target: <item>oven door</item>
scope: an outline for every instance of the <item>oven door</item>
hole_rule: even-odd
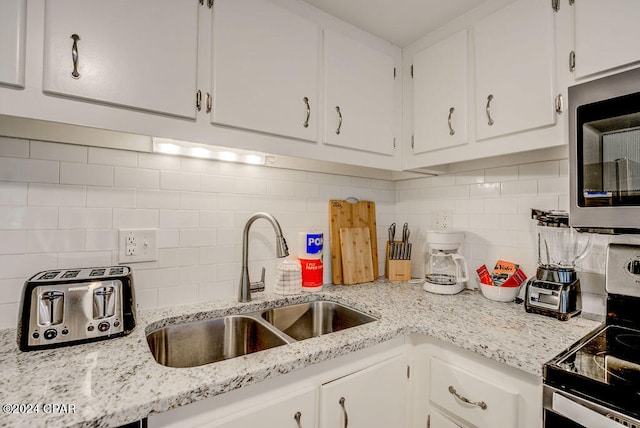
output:
[[[548,385],[543,385],[544,428],[589,428],[594,427],[603,428],[640,427],[640,421],[634,419],[600,405],[552,387]]]

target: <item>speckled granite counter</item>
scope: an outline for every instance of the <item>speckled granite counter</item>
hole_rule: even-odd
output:
[[[138,315],[138,325],[131,335],[117,339],[57,349],[22,353],[17,348],[14,329],[0,330],[0,404],[74,404],[75,414],[46,413],[42,407],[38,414],[0,414],[0,427],[30,426],[113,426],[140,419],[153,412],[161,412],[315,364],[407,334],[428,335],[540,377],[542,365],[565,348],[598,326],[598,322],[579,317],[566,322],[526,313],[522,305],[488,301],[477,291],[465,291],[455,296],[440,296],[424,292],[420,286],[401,283],[375,282],[367,284],[326,287],[322,293],[283,298],[272,294],[257,293],[251,303],[239,304],[234,299],[220,300],[196,305],[141,311]],[[145,337],[146,329],[160,325],[164,319],[192,320],[258,310],[268,306],[302,302],[320,298],[341,302],[380,317],[380,321],[331,334],[204,366],[183,369],[167,368],[156,363],[148,349]]]

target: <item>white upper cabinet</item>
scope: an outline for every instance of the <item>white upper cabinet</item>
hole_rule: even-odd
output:
[[[26,0],[1,0],[0,6],[0,85],[6,85],[24,88],[25,80],[25,54],[26,32]]]
[[[195,118],[195,109],[197,68],[198,2],[175,0],[46,0],[45,12],[43,92],[187,118]]]
[[[213,100],[212,123],[312,141],[318,141],[319,98],[319,57],[320,29],[319,25],[272,2],[263,0],[216,0],[214,4],[213,33]]]
[[[468,77],[467,58],[467,42],[468,32],[463,30],[414,55],[413,62],[414,153],[420,153],[459,145],[467,143],[467,106],[468,100],[467,81]]]
[[[575,74],[577,78],[636,62],[640,60],[640,50],[637,45],[640,38],[640,3],[636,0],[617,0],[613,1],[591,0],[581,0],[574,3],[575,13]]]
[[[333,30],[327,29],[324,32],[324,66],[325,120],[323,140],[325,144],[391,156],[394,148],[394,57],[373,47]]]
[[[475,91],[476,139],[480,140],[555,124],[556,116],[554,107],[555,71],[555,50],[553,9],[548,1],[518,0],[477,22],[474,26],[475,72]]]

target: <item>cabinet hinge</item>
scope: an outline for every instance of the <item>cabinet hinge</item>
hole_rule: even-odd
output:
[[[551,3],[552,7],[555,12],[558,12],[560,7],[560,3],[559,0],[552,0]]]
[[[414,149],[415,147],[415,139],[414,135],[412,135],[411,140],[411,148]]]
[[[574,72],[576,63],[575,51],[571,51],[569,55],[569,70],[570,72]]]
[[[410,68],[410,75],[412,79],[414,76],[414,68],[413,63]]]
[[[555,99],[555,110],[557,114],[562,114],[562,113],[564,110],[564,103],[562,94],[558,94]]]
[[[407,379],[410,379],[410,367],[411,366],[407,365]]]

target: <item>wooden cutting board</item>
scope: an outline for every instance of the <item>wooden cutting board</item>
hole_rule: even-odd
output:
[[[373,281],[374,277],[370,232],[368,227],[356,227],[352,228],[340,228],[339,232],[340,236],[342,263],[342,274],[344,284],[354,284]]]
[[[340,228],[363,227],[368,227],[370,234],[370,239],[372,263],[374,272],[374,279],[378,277],[378,260],[376,222],[375,202],[369,201],[362,201],[354,203],[343,200],[329,200],[329,207],[330,231],[330,244],[332,263],[332,282],[335,284],[343,284],[342,254],[340,240]]]

